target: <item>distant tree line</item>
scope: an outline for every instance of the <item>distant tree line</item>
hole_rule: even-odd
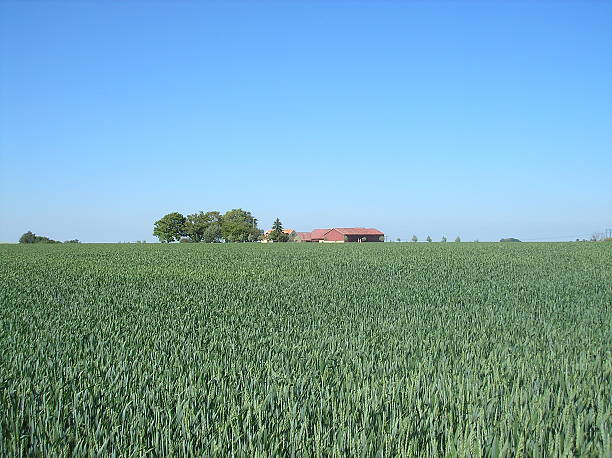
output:
[[[41,236],[37,235],[30,231],[28,231],[22,235],[19,240],[19,243],[23,244],[40,243],[52,244],[57,243],[62,243],[62,242],[51,239],[45,236]],[[81,243],[76,238],[72,240],[68,240],[63,243]]]
[[[418,237],[414,234],[411,239],[411,242],[415,243],[418,242]],[[430,235],[426,236],[426,240],[429,244],[433,241]],[[443,236],[440,241],[442,243],[446,243],[447,241],[447,237]],[[457,236],[454,241],[457,242],[461,242],[461,237]],[[398,242],[401,239],[397,239]]]
[[[253,242],[259,240],[263,232],[257,228],[257,219],[249,212],[239,208],[230,210],[223,214],[217,211],[199,212],[184,216],[178,212],[169,213],[154,223],[153,235],[157,237],[161,243],[169,243],[175,241],[197,243],[242,242]]]

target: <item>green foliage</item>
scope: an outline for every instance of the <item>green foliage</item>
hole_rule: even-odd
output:
[[[500,242],[522,242],[518,239],[514,238],[504,238],[500,239]]]
[[[282,232],[283,228],[282,223],[278,217],[274,222],[272,227],[273,231],[280,232]]]
[[[23,244],[26,243],[35,243],[35,241],[37,236],[33,233],[30,231],[25,232],[27,233],[22,234],[22,235],[19,240],[19,243]]]
[[[194,242],[207,242],[205,243],[219,242],[222,237],[221,229],[222,225],[222,215],[217,211],[204,212],[200,211],[200,212],[188,215],[185,222],[185,234]]]
[[[411,239],[411,242],[417,242],[418,240],[417,236],[415,235],[413,235]]]
[[[77,239],[71,239],[73,240],[69,240],[62,242],[68,244],[72,243],[73,244],[77,244],[81,242]]]
[[[457,236],[454,241],[454,242],[459,243],[457,242],[461,242],[461,240],[460,236]]]
[[[41,243],[49,244],[50,243],[61,243],[61,242],[50,239],[44,236],[39,236],[29,231],[21,235],[19,242],[20,244]]]
[[[539,456],[611,456],[611,371],[612,273],[608,243],[459,244],[342,244],[185,244],[172,246],[157,244],[26,246],[0,245],[0,410],[0,456]]]
[[[173,212],[166,215],[159,220],[155,222],[153,234],[155,236],[161,241],[159,242],[167,243],[175,241],[179,241],[182,237],[186,235],[185,226],[186,220],[184,216],[177,212]]]
[[[221,232],[223,237],[226,242],[250,242],[257,241],[263,232],[257,228],[257,220],[252,216],[250,212],[240,209],[234,209],[225,213],[222,218],[222,223]]]
[[[274,222],[272,228],[272,232],[268,235],[268,239],[277,242],[288,242],[290,238],[288,234],[284,233],[282,223],[278,217]]]
[[[262,231],[257,228],[257,220],[248,212],[241,209],[232,209],[222,216],[219,211],[199,212],[191,214],[186,217],[176,212],[168,214],[155,223],[153,235],[157,236],[161,242],[174,242],[172,241],[214,243],[223,241],[228,242],[248,242],[257,241],[261,237]]]
[[[290,236],[289,235],[285,233],[280,233],[277,239],[278,242],[289,242],[290,238]]]
[[[217,243],[221,242],[222,238],[222,223],[218,222],[211,222],[206,228],[203,233],[202,242],[207,243]]]
[[[427,242],[432,242],[432,238],[428,235],[426,239]]]

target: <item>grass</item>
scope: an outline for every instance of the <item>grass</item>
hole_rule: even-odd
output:
[[[494,244],[439,244],[44,245],[34,246],[0,246],[0,456],[67,455],[343,456],[450,455],[467,456],[611,456],[612,247],[607,244],[565,243]]]

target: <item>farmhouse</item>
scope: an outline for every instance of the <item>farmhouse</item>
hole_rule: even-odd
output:
[[[282,232],[287,235],[289,236],[289,240],[291,241],[296,239],[297,235],[297,233],[292,229],[283,229]],[[269,240],[269,235],[274,231],[272,230],[268,230],[264,232],[264,236],[262,242],[267,243]]]
[[[384,242],[384,233],[376,229],[370,228],[360,228],[342,228],[320,229],[316,229],[310,232],[297,232],[298,241],[307,242],[338,243],[349,242]]]

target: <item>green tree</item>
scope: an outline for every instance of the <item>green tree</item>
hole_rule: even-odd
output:
[[[203,237],[204,232],[207,226],[208,222],[206,214],[202,211],[196,213],[190,214],[186,216],[184,225],[185,231],[186,236],[193,242],[197,243],[201,241]]]
[[[432,238],[428,235],[426,239],[427,242],[432,242]]]
[[[454,241],[455,242],[461,242],[461,239],[458,235]]]
[[[413,235],[411,239],[412,242],[417,242],[418,240],[417,236],[415,235]]]
[[[205,213],[201,211],[200,212],[188,215],[185,221],[185,234],[194,242],[203,242],[210,243],[220,241],[221,237],[221,214],[216,211],[210,211]]]
[[[39,236],[35,234],[29,231],[21,235],[18,243],[62,243],[44,236]]]
[[[272,232],[268,235],[268,239],[277,242],[289,242],[289,235],[283,232],[283,228],[282,223],[278,217],[274,222],[272,228]]]
[[[443,236],[441,240],[441,242],[445,243],[446,241],[447,243],[447,239],[446,236]]]
[[[28,243],[35,243],[36,239],[36,235],[30,231],[25,232],[27,233],[22,234],[22,235],[19,240],[19,243],[23,244]]]
[[[214,221],[209,224],[204,231],[202,241],[206,243],[217,243],[221,241],[222,237],[222,231],[222,226],[220,218],[218,221]]]
[[[182,237],[186,235],[185,226],[186,219],[183,215],[177,212],[173,212],[166,215],[159,220],[155,222],[154,227],[153,235],[157,237],[163,243],[167,243],[175,241],[179,241]]]
[[[262,231],[257,228],[257,220],[252,216],[250,212],[240,209],[232,209],[225,213],[221,219],[221,231],[223,238],[226,242],[250,242],[257,241],[261,236]]]
[[[274,222],[272,227],[273,231],[280,232],[282,232],[283,228],[282,223],[278,217]]]

